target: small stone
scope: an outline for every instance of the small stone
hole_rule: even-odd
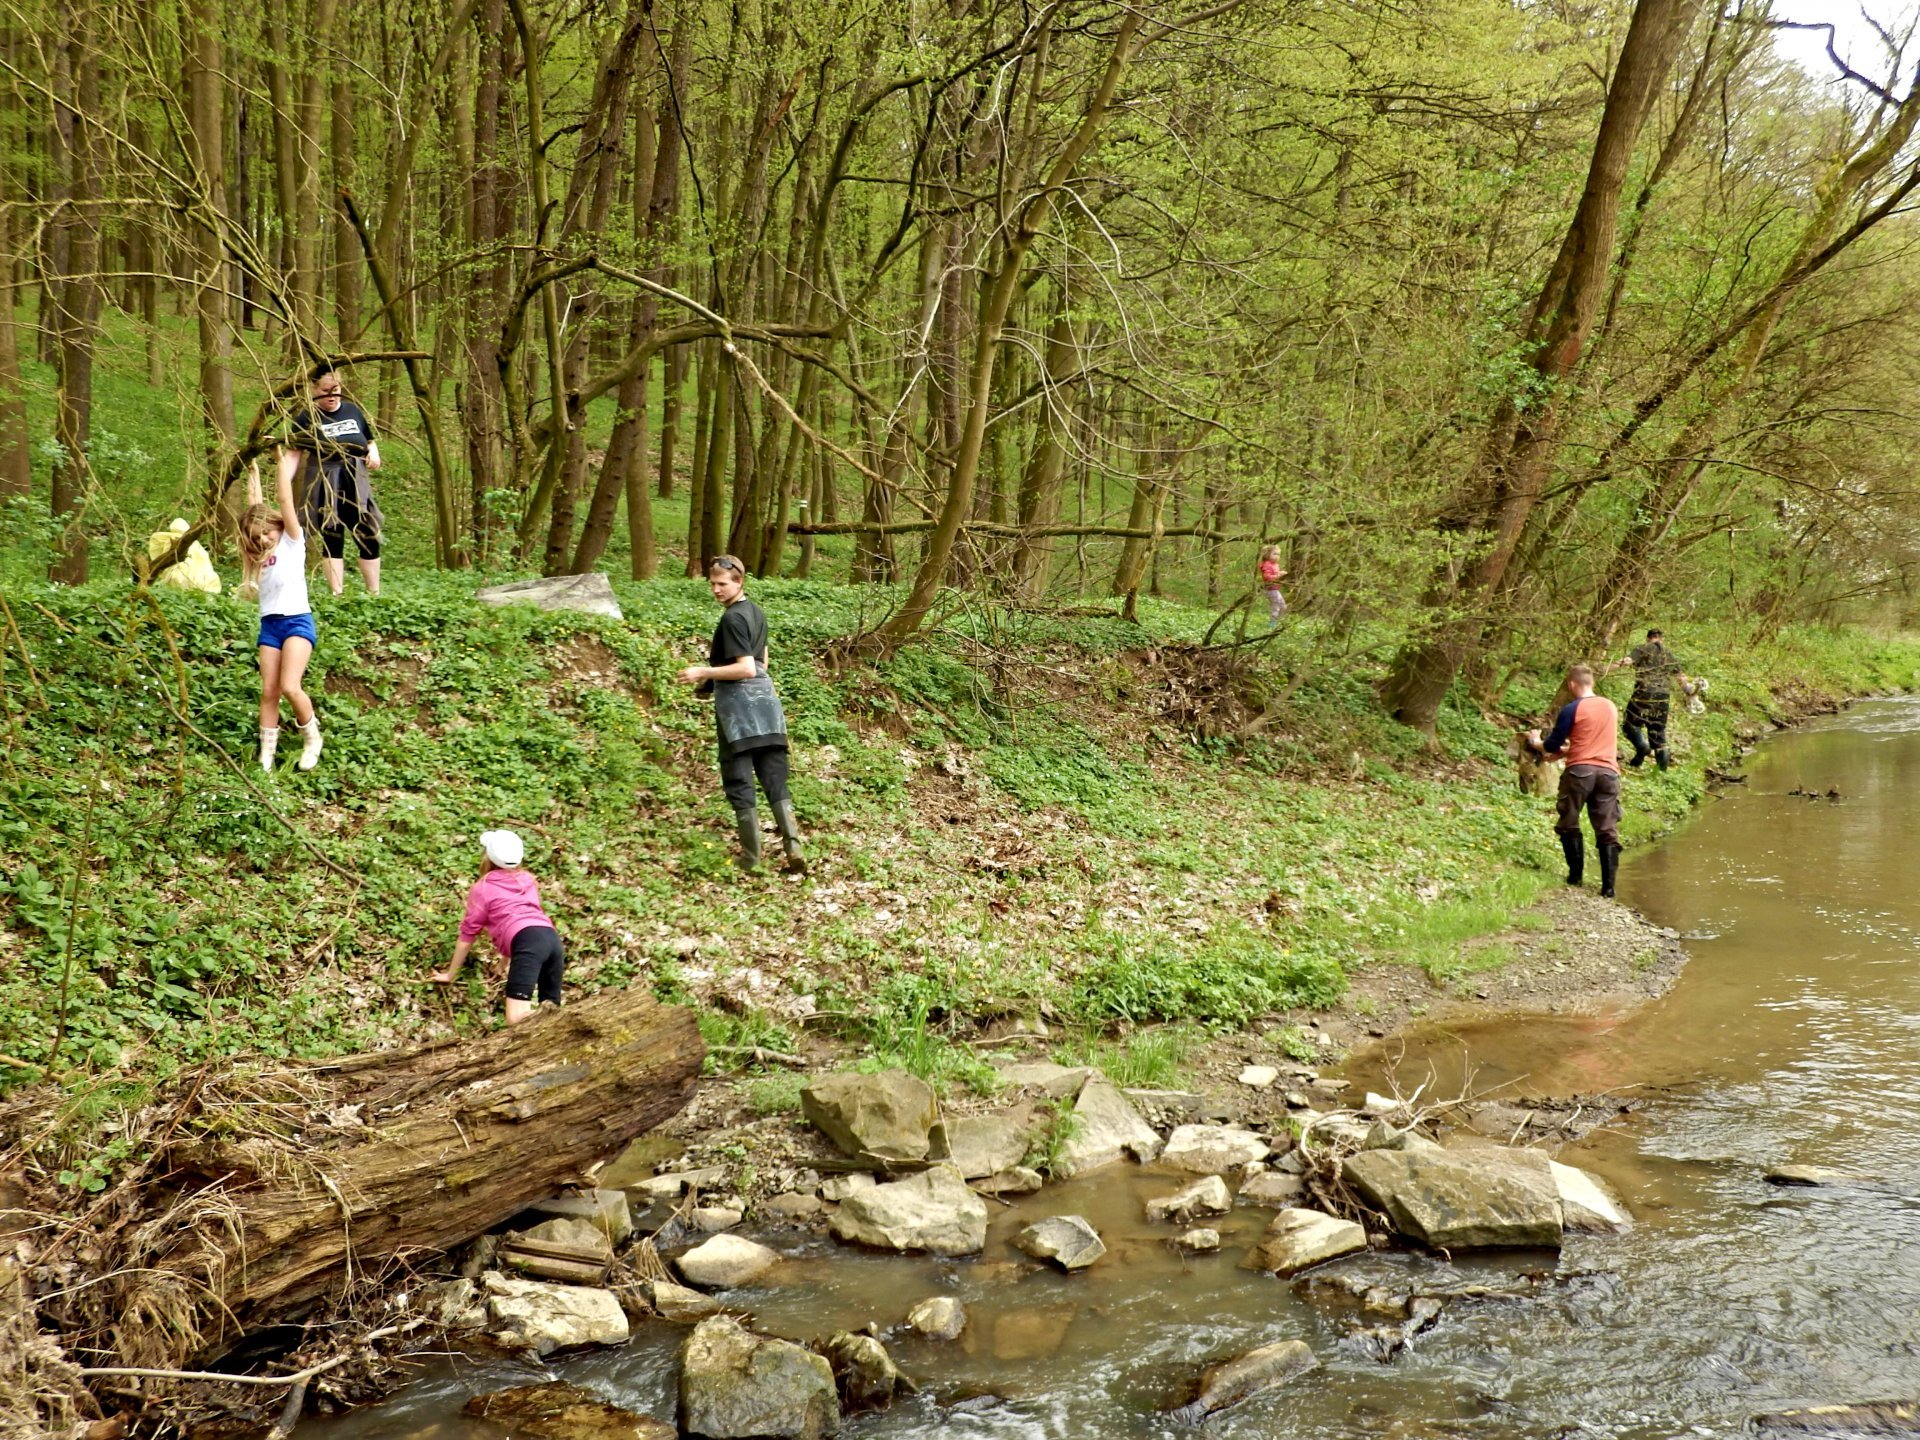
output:
[[[738,1226],[744,1218],[742,1211],[736,1208],[714,1206],[694,1208],[689,1217],[692,1228],[698,1233],[717,1234],[730,1230]]]
[[[1035,1193],[1043,1187],[1044,1179],[1038,1171],[1022,1166],[1016,1166],[992,1176],[972,1181],[970,1186],[978,1193],[995,1196],[1018,1195]]]
[[[779,1259],[777,1252],[755,1242],[729,1234],[719,1234],[681,1255],[675,1263],[683,1277],[692,1284],[712,1289],[732,1288],[750,1283],[771,1268]]]
[[[1178,1248],[1189,1253],[1206,1253],[1216,1251],[1221,1247],[1221,1236],[1215,1228],[1198,1227],[1181,1232],[1175,1236],[1172,1243]]]
[[[1232,1197],[1220,1175],[1209,1175],[1167,1196],[1151,1198],[1146,1201],[1146,1217],[1151,1222],[1169,1221],[1182,1225],[1190,1224],[1196,1218],[1227,1213],[1232,1207]]]
[[[1237,1200],[1244,1205],[1282,1208],[1294,1205],[1305,1195],[1305,1183],[1303,1177],[1277,1170],[1273,1170],[1252,1176],[1245,1181],[1238,1192]]]
[[[1240,1073],[1238,1080],[1241,1085],[1259,1089],[1269,1088],[1278,1080],[1280,1071],[1275,1067],[1264,1065],[1247,1065]]]
[[[855,1172],[829,1178],[820,1185],[820,1196],[823,1201],[840,1202],[857,1193],[874,1189],[879,1182],[873,1174],[864,1172]]]
[[[558,1350],[587,1345],[619,1345],[630,1339],[629,1323],[616,1295],[610,1290],[526,1280],[490,1273],[484,1277],[488,1314],[495,1338],[508,1347],[531,1349],[543,1356]]]
[[[648,1291],[651,1304],[662,1319],[677,1323],[695,1323],[719,1312],[718,1302],[699,1291],[665,1281],[653,1281]]]
[[[757,1205],[755,1211],[756,1215],[775,1220],[802,1220],[821,1213],[824,1209],[824,1202],[818,1196],[797,1192],[787,1192],[773,1196]]]
[[[1292,1109],[1309,1109],[1313,1103],[1310,1098],[1305,1092],[1298,1090],[1290,1090],[1285,1093],[1284,1099],[1288,1107]]]
[[[1371,1115],[1388,1115],[1405,1113],[1407,1108],[1405,1102],[1395,1097],[1384,1096],[1369,1090],[1361,1107],[1362,1112]]]
[[[881,1341],[870,1335],[839,1331],[818,1348],[831,1365],[845,1408],[850,1411],[870,1410],[887,1406],[906,1383]]]
[[[941,1296],[927,1299],[914,1306],[906,1318],[909,1327],[929,1339],[949,1341],[957,1338],[965,1328],[968,1316],[964,1305],[957,1297]]]
[[[605,1233],[591,1221],[583,1218],[560,1216],[545,1221],[526,1230],[514,1233],[510,1238],[594,1254],[602,1258],[611,1258],[613,1247]]]
[[[585,1390],[566,1382],[551,1382],[512,1388],[472,1397],[465,1404],[464,1413],[526,1440],[674,1440],[679,1432],[670,1424],[606,1402]]]
[[[1015,1247],[1036,1258],[1052,1261],[1069,1272],[1089,1267],[1106,1253],[1106,1247],[1092,1225],[1080,1215],[1050,1217],[1026,1228],[1014,1240]]]
[[[1351,1088],[1351,1082],[1343,1079],[1326,1077],[1317,1077],[1310,1082],[1311,1087],[1322,1091],[1330,1095],[1340,1095]]]

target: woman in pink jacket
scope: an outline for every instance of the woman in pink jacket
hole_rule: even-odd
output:
[[[498,953],[510,961],[505,990],[505,1017],[507,1025],[515,1025],[533,1014],[536,992],[539,1002],[560,1003],[564,953],[560,937],[541,906],[537,882],[522,867],[525,846],[514,831],[491,830],[479,836],[485,859],[481,878],[471,887],[450,965],[431,974],[434,983],[449,984],[456,979],[482,929],[488,932]]]

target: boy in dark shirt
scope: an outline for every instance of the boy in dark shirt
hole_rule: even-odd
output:
[[[369,472],[380,468],[381,460],[370,420],[356,403],[343,397],[340,375],[324,367],[314,373],[310,404],[293,416],[281,450],[281,467],[295,466],[305,472],[300,488],[304,525],[322,539],[323,569],[332,595],[338,596],[343,592],[345,540],[352,533],[364,582],[369,595],[379,594],[382,516],[371,489]]]
[[[1622,662],[1635,670],[1635,686],[1624,720],[1625,733],[1635,752],[1628,765],[1637,769],[1651,753],[1662,771],[1669,769],[1670,760],[1666,734],[1670,713],[1672,681],[1677,678],[1684,687],[1688,683],[1680,660],[1665,648],[1663,631],[1655,627],[1647,632],[1646,642],[1634,648]]]
[[[684,667],[677,678],[714,697],[719,760],[724,790],[734,812],[742,849],[741,868],[752,872],[759,866],[762,850],[754,788],[756,777],[774,812],[789,870],[802,873],[807,869],[801,838],[788,789],[788,737],[777,695],[767,674],[767,622],[759,605],[744,596],[744,565],[729,555],[716,558],[709,567],[709,585],[714,598],[725,608],[711,641],[708,664]]]

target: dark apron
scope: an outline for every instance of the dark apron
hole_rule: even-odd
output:
[[[307,457],[303,503],[303,523],[316,530],[339,527],[344,521],[340,512],[343,499],[350,499],[359,512],[358,528],[379,540],[385,520],[374,498],[370,475],[364,457],[324,458],[310,453]]]
[[[763,664],[756,659],[756,676],[750,680],[715,681],[713,688],[718,742],[722,755],[734,751],[786,747],[788,743],[783,712],[776,692]]]

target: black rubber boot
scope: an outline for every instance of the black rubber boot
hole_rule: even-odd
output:
[[[741,846],[740,865],[742,870],[751,873],[759,868],[762,856],[762,843],[757,811],[754,807],[735,811],[737,831]]]
[[[805,874],[808,868],[803,849],[802,839],[791,801],[783,800],[775,803],[774,809],[776,824],[781,835],[787,870],[793,873]]]
[[[1670,768],[1670,760],[1669,751],[1663,747],[1654,752],[1659,769],[1664,772]]]
[[[1602,884],[1600,893],[1603,898],[1614,898],[1621,846],[1601,844],[1599,848],[1599,854]]]
[[[1566,883],[1570,886],[1581,886],[1584,876],[1584,840],[1581,831],[1569,832],[1558,832],[1568,868]]]

